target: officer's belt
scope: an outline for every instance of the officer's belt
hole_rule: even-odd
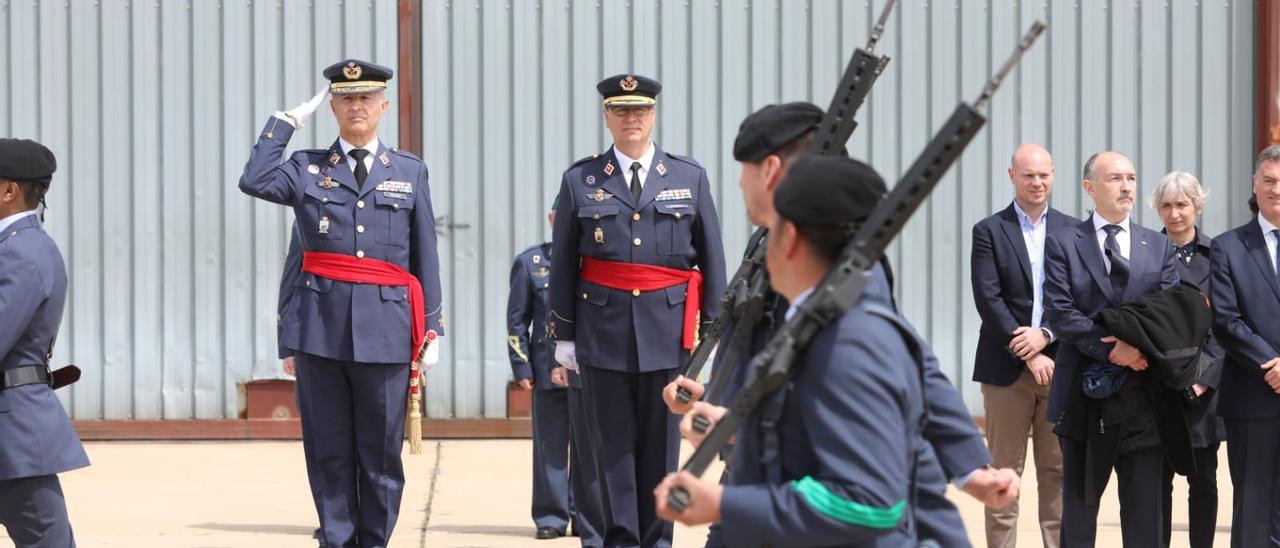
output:
[[[626,291],[650,291],[664,289],[682,284],[688,283],[685,305],[682,346],[686,349],[692,349],[696,346],[702,286],[702,274],[697,270],[686,270],[634,263],[627,263],[603,260],[590,257],[583,257],[579,274],[580,279],[609,288]]]
[[[50,385],[52,380],[52,376],[47,366],[43,365],[29,365],[4,370],[0,383],[0,390],[8,389],[31,384],[43,384]]]
[[[419,280],[409,272],[397,265],[379,260],[334,253],[304,251],[301,271],[338,281],[352,283],[364,283],[383,286],[408,286],[408,297],[411,315],[412,337],[412,355],[416,358],[421,351],[426,336],[424,310],[424,294]]]

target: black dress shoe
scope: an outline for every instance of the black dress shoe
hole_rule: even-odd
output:
[[[535,538],[539,540],[555,539],[563,536],[563,532],[552,527],[539,527],[536,532]]]

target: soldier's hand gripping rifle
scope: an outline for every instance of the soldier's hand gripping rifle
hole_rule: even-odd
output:
[[[866,48],[856,49],[846,68],[830,105],[819,126],[809,153],[823,155],[840,154],[857,125],[854,116],[890,59],[873,53],[896,1],[888,0],[872,30]],[[757,228],[748,241],[747,251],[742,262],[721,298],[721,313],[701,336],[700,342],[686,362],[683,373],[686,378],[696,379],[731,322],[737,323],[737,329],[749,331],[753,327],[740,320],[757,317],[763,308],[764,290],[767,286],[764,265],[766,227]],[[730,347],[721,363],[725,370],[719,371],[715,375],[724,378],[732,375],[733,353],[741,349]],[[680,386],[675,397],[683,403],[689,403],[693,395],[686,389]],[[724,383],[720,383],[707,394],[708,398],[717,395]],[[708,423],[700,417],[695,417],[695,428]]]
[[[700,477],[746,417],[750,415],[764,397],[781,387],[787,380],[793,362],[817,332],[850,309],[858,302],[868,282],[868,271],[873,267],[916,209],[926,198],[986,121],[981,112],[1002,81],[1045,28],[1045,23],[1037,21],[1020,41],[1015,52],[986,86],[973,107],[961,102],[946,123],[908,170],[889,196],[876,206],[866,221],[858,228],[812,296],[799,306],[796,313],[770,340],[764,349],[752,359],[750,366],[756,371],[756,378],[736,396],[728,411],[713,428],[682,469]],[[683,511],[689,503],[689,492],[677,486],[670,493],[666,504],[678,513]]]

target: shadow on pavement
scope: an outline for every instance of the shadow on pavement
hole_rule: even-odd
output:
[[[529,527],[516,527],[496,525],[432,525],[428,527],[428,532],[454,533],[461,534],[489,535],[506,536],[534,540],[534,529]]]
[[[271,524],[235,523],[204,523],[191,525],[188,527],[203,529],[232,532],[267,534],[296,535],[311,537],[315,531],[315,527],[292,525]]]

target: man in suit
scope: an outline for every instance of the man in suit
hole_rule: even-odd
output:
[[[1014,151],[1008,173],[1016,194],[1013,202],[1003,210],[975,224],[972,233],[971,276],[975,304],[982,320],[972,380],[981,383],[986,417],[986,437],[995,468],[1012,467],[1020,476],[1023,470],[1030,432],[1036,464],[1041,537],[1045,546],[1057,547],[1061,514],[1061,455],[1056,436],[1046,418],[1050,384],[1054,371],[1054,356],[1058,346],[1043,316],[1044,243],[1048,233],[1076,224],[1078,220],[1048,206],[1055,172],[1050,153],[1038,144],[1024,144]],[[985,530],[988,547],[1016,546],[1018,502],[1003,508],[985,508]]]
[[[603,98],[604,120],[615,142],[605,153],[575,162],[563,175],[551,250],[559,267],[551,275],[548,336],[556,342],[556,361],[568,369],[581,372],[589,415],[594,417],[593,435],[605,517],[605,546],[670,546],[673,526],[656,520],[651,488],[676,467],[679,447],[677,420],[662,402],[662,389],[676,377],[687,353],[694,348],[700,329],[715,319],[726,280],[723,251],[713,193],[705,170],[693,159],[664,152],[651,139],[661,84],[637,74],[618,74],[596,84]]]
[[[913,483],[917,482],[918,448],[924,445],[922,415],[926,412],[923,345],[897,313],[864,294],[853,308],[821,329],[797,356],[787,382],[747,416],[737,432],[731,484],[718,485],[683,472],[669,475],[656,491],[661,516],[689,524],[720,523],[727,546],[914,546],[919,536]],[[773,196],[777,219],[770,229],[767,258],[771,286],[794,305],[787,313],[788,320],[826,275],[847,240],[850,226],[865,220],[885,190],[883,180],[868,165],[849,158],[808,156],[797,160]],[[666,505],[668,492],[678,485],[690,493],[690,503],[678,514]],[[775,451],[763,450],[771,436],[778,440]],[[959,518],[953,505],[946,503],[952,522]]]
[[[438,344],[427,344],[441,333],[439,271],[435,231],[426,166],[415,156],[380,143],[377,125],[390,106],[384,92],[392,70],[354,58],[336,63],[323,71],[330,84],[311,100],[269,119],[255,144],[238,186],[248,195],[294,208],[302,249],[300,273],[295,281],[297,336],[293,347],[305,454],[325,546],[386,547],[397,519],[404,483],[402,452],[411,362],[420,355],[428,366],[438,359]],[[339,125],[340,135],[327,149],[303,150],[280,162],[290,139],[331,92],[331,108]]]
[[[1226,364],[1222,372],[1218,412],[1226,423],[1228,460],[1234,489],[1231,543],[1233,547],[1280,546],[1280,435],[1280,279],[1277,275],[1280,244],[1280,145],[1271,145],[1258,155],[1253,180],[1253,193],[1258,209],[1257,216],[1247,223],[1212,240],[1210,263],[1214,334],[1226,352]]]
[[[1135,347],[1114,337],[1096,320],[1099,311],[1175,285],[1178,281],[1173,246],[1164,235],[1133,223],[1129,216],[1137,197],[1137,174],[1130,160],[1118,152],[1108,151],[1092,155],[1084,166],[1083,188],[1096,205],[1093,214],[1083,222],[1051,233],[1046,240],[1044,299],[1045,316],[1061,344],[1057,352],[1047,415],[1059,437],[1063,460],[1063,513],[1060,538],[1062,546],[1094,546],[1099,500],[1085,486],[1098,474],[1109,476],[1108,470],[1086,470],[1086,440],[1093,438],[1099,414],[1103,417],[1102,432],[1119,441],[1114,466],[1118,480],[1123,540],[1126,546],[1160,546],[1163,536],[1160,504],[1163,456],[1153,416],[1146,398],[1143,376],[1131,374],[1115,394],[1103,400],[1088,400],[1083,391],[1083,371],[1095,364],[1123,367],[1139,372],[1147,368],[1146,360]]]
[[[64,497],[57,474],[90,465],[71,422],[54,393],[49,363],[65,306],[67,283],[65,264],[56,243],[43,228],[36,211],[48,190],[57,163],[52,151],[32,140],[0,139],[0,317],[4,327],[0,327],[0,523],[18,548],[74,548],[75,543]]]

